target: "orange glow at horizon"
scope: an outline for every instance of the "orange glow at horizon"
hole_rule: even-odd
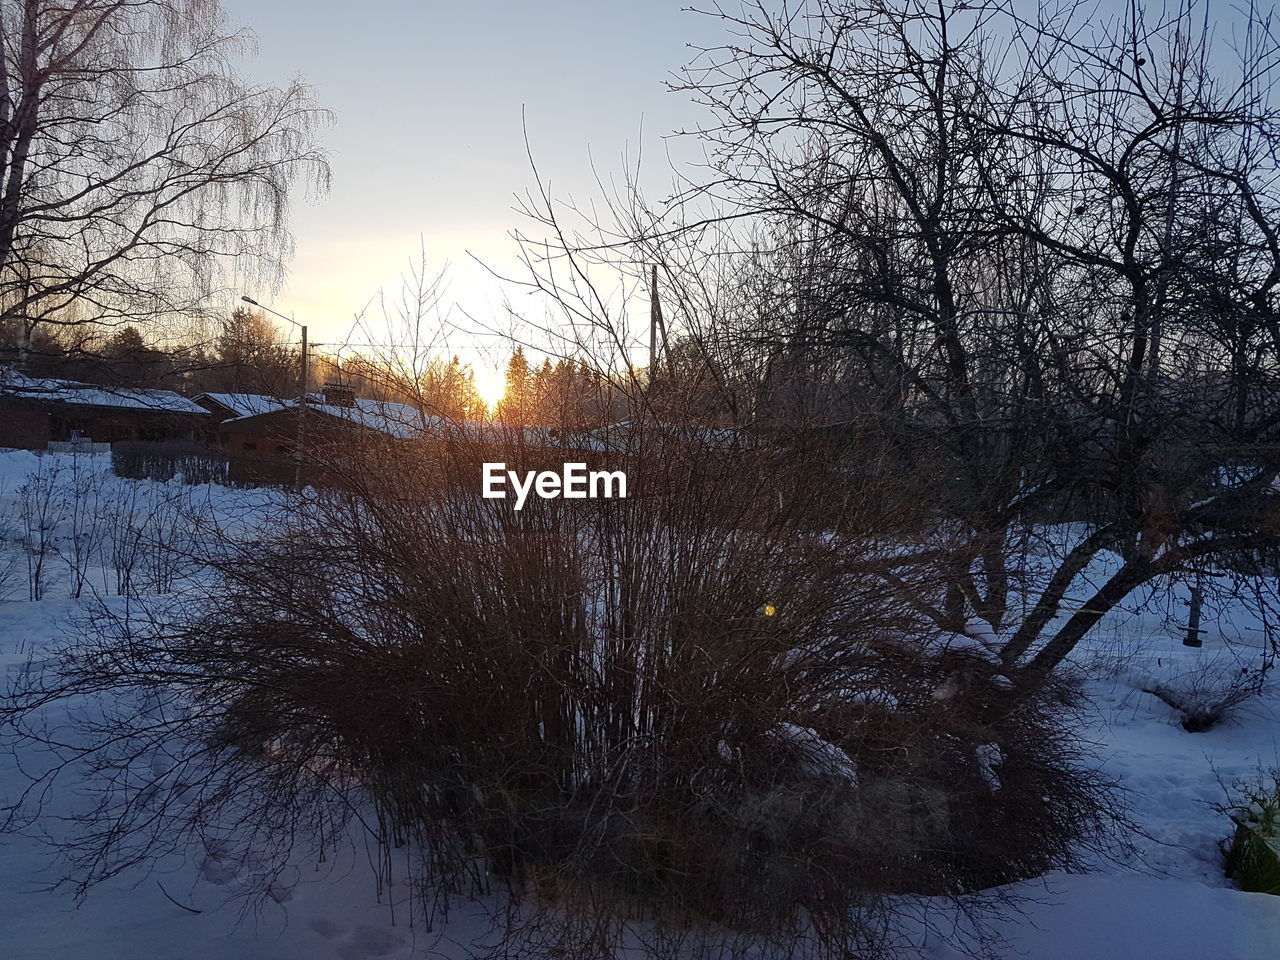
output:
[[[474,372],[474,385],[477,393],[486,406],[490,416],[494,413],[505,394],[506,382],[505,374],[501,371],[496,369],[485,370],[481,369]]]

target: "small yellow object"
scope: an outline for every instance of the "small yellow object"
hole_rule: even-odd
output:
[[[764,606],[764,615],[770,617],[775,616],[777,612],[777,608],[773,604],[768,604]]]

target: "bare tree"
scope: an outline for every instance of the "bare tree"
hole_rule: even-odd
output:
[[[1238,557],[1273,548],[1277,429],[1276,288],[1280,276],[1274,148],[1280,138],[1268,78],[1278,51],[1267,20],[1243,11],[1237,50],[1215,50],[1198,4],[1186,3],[1155,21],[1134,8],[1114,24],[1090,24],[1083,4],[1022,15],[1015,4],[828,1],[715,10],[734,40],[700,54],[683,84],[714,117],[701,131],[713,175],[678,196],[672,211],[652,215],[639,199],[595,246],[685,273],[705,268],[715,280],[684,283],[687,329],[706,346],[727,326],[741,368],[760,371],[758,401],[740,409],[743,419],[841,435],[848,458],[929,470],[914,533],[923,546],[887,557],[885,569],[942,628],[957,630],[976,615],[1006,634],[1005,667],[1028,687],[1040,682],[1100,618],[1152,580],[1209,564],[1239,570]],[[1016,560],[1046,520],[1085,520],[1054,545],[1055,565],[1034,575]],[[1090,585],[1086,569],[1105,550],[1124,561],[1103,583]],[[703,239],[716,228],[733,240],[712,250]],[[722,266],[729,248],[739,250],[736,273]],[[1229,79],[1224,64],[1234,54],[1243,66]],[[875,412],[872,426],[850,415],[851,410]]]
[[[5,0],[0,8],[0,322],[15,329],[20,358],[41,326],[145,321],[197,312],[228,272],[275,278],[290,250],[287,218],[289,189],[301,177],[322,188],[328,169],[312,135],[325,116],[300,80],[278,89],[250,84],[238,77],[233,65],[249,36],[229,31],[217,0],[75,0]]]

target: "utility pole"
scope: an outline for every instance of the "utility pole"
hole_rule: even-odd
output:
[[[300,324],[294,319],[260,303],[247,295],[242,295],[241,300],[291,323],[300,328],[301,338],[301,355],[300,359],[297,443],[295,453],[295,471],[294,486],[296,490],[302,490],[303,464],[305,449],[305,425],[307,413],[309,370],[308,355],[308,329],[306,325]]]
[[[658,285],[658,268],[656,264],[651,267],[651,308],[649,350],[649,380],[651,384],[657,369],[658,355],[658,330],[662,329],[663,346],[666,347],[666,336],[661,309]]]
[[[298,435],[294,485],[296,490],[302,491],[303,463],[305,448],[305,430],[309,389],[308,338],[307,325],[300,325],[301,331],[300,384],[300,395],[298,417]]]

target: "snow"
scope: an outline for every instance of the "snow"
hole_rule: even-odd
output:
[[[1010,891],[1027,898],[1018,921],[996,924],[996,930],[1008,943],[999,956],[1024,960],[1273,960],[1280,948],[1280,897],[1205,887],[1199,883],[1146,875],[1113,876],[1095,875],[1070,875],[1054,873],[1039,881],[1018,884]],[[961,960],[965,956],[953,948],[938,946],[926,955],[933,960]]]
[[[806,777],[833,777],[857,784],[857,769],[855,763],[842,748],[824,739],[813,729],[787,722],[779,724],[770,732],[773,736],[791,747],[800,761],[800,769]]]
[[[994,646],[997,642],[996,633],[990,622],[978,616],[972,616],[967,619],[964,629],[965,634],[978,640],[988,647]]]
[[[995,921],[992,931],[1004,939],[995,956],[1039,960],[1271,960],[1280,955],[1280,897],[1240,892],[1224,877],[1218,846],[1233,827],[1219,807],[1234,801],[1233,786],[1280,769],[1280,690],[1276,682],[1236,707],[1226,722],[1200,734],[1183,731],[1176,711],[1141,689],[1144,683],[1176,684],[1190,677],[1228,677],[1235,666],[1253,664],[1260,654],[1258,624],[1245,610],[1226,604],[1205,610],[1205,647],[1183,647],[1179,628],[1155,607],[1115,612],[1076,651],[1072,660],[1087,676],[1088,709],[1079,735],[1100,772],[1120,782],[1125,810],[1141,829],[1126,837],[1133,854],[1114,860],[1093,858],[1079,874],[1054,873],[1002,889],[1020,900],[1019,911]],[[488,930],[488,911],[502,909],[495,899],[459,905],[431,928],[415,913],[416,899],[401,870],[379,891],[369,866],[375,858],[359,834],[322,861],[304,858],[268,872],[248,850],[226,847],[164,860],[152,875],[128,874],[101,884],[78,907],[68,889],[46,890],[64,873],[36,835],[0,835],[0,956],[5,960],[151,960],[294,960],[434,957],[463,960]],[[153,504],[182,494],[220,525],[249,533],[275,509],[271,492],[126,481],[111,475],[109,458],[0,450],[0,513],[13,527],[19,514],[19,490],[33,475],[96,476],[104,501]],[[54,562],[45,600],[0,602],[0,682],[8,682],[76,633],[76,620],[96,599],[70,599],[66,565]],[[857,777],[853,762],[845,751],[800,722],[775,727],[777,742],[794,751],[813,776]],[[9,596],[26,597],[20,538],[10,529],[0,540],[0,582],[9,559],[20,561],[8,575]],[[17,766],[37,764],[38,757],[0,752],[0,806],[13,801],[22,784]],[[913,937],[919,950],[894,956],[957,960],[965,955],[934,930]],[[972,621],[947,640],[977,652],[999,643],[988,623]],[[998,744],[986,744],[976,756],[986,783],[998,791],[1003,753]],[[111,605],[110,579],[90,574],[91,589]],[[1105,556],[1086,573],[1089,581],[1104,579],[1113,560]],[[864,701],[892,703],[891,695],[868,689]],[[267,891],[250,910],[243,898],[253,888]],[[729,743],[715,746],[720,758],[734,757]]]
[[[1004,754],[1002,748],[996,743],[980,745],[976,752],[981,775],[988,786],[993,792],[1001,789],[1001,782],[997,768],[1004,762]]]
[[[400,436],[419,435],[424,423],[430,423],[438,418],[426,417],[410,404],[356,397],[350,406],[326,402],[322,394],[308,394],[307,407],[347,421]],[[243,419],[300,405],[297,399],[282,399],[266,395],[243,393],[205,393],[196,399],[206,398],[232,411],[234,419]]]
[[[239,418],[267,413],[282,409],[287,405],[287,401],[265,395],[245,393],[205,393],[197,397],[196,401],[206,398],[233,412],[233,418]]]
[[[987,620],[973,615],[966,622],[961,633],[944,633],[940,639],[943,646],[946,650],[966,653],[996,663],[1000,663],[999,652],[1001,644],[992,625]]]
[[[421,436],[435,418],[429,418],[408,404],[362,398],[356,398],[351,406],[332,404],[308,402],[308,408],[355,425],[381,432],[398,439],[408,439]],[[298,405],[296,401],[291,401],[290,406]]]
[[[397,439],[409,439],[419,437],[428,432],[439,432],[444,422],[439,418],[427,417],[411,405],[395,402],[356,398],[350,406],[326,403],[321,400],[308,400],[306,406],[309,411],[322,414],[353,425],[381,432]],[[252,410],[223,422],[227,424],[283,409],[301,407],[301,402],[297,400],[278,401],[267,397],[258,397],[248,400],[252,395],[234,395],[239,397],[241,406]],[[213,397],[233,395],[208,395]]]
[[[59,379],[31,378],[10,368],[0,368],[0,396],[14,396],[24,399],[49,401],[68,404],[115,408],[146,409],[169,413],[193,414],[207,417],[208,411],[193,401],[168,390],[110,387]]]
[[[527,446],[549,447],[583,451],[605,451],[609,446],[589,433],[534,426],[519,428],[493,422],[444,417],[427,414],[410,404],[366,398],[354,398],[350,404],[328,403],[322,394],[309,394],[306,405],[309,410],[364,428],[378,431],[397,439],[412,439],[428,436],[443,440],[454,439],[500,444],[519,439]],[[200,397],[209,399],[232,411],[227,423],[300,406],[298,399],[280,399],[264,395],[239,393],[204,393]]]
[[[896,710],[899,706],[899,698],[891,692],[878,688],[871,688],[850,692],[849,701],[863,706],[874,707],[881,707],[888,710]]]
[[[515,428],[499,423],[428,415],[410,404],[366,398],[354,398],[350,405],[326,403],[322,395],[310,395],[307,401],[308,410],[357,426],[380,432],[397,439],[414,439],[428,436],[443,440],[454,439],[500,444],[519,439],[526,445],[581,450],[603,450],[606,446],[590,435],[540,427]],[[229,423],[301,405],[297,399],[284,400],[249,394],[203,394],[237,413],[225,422]]]

